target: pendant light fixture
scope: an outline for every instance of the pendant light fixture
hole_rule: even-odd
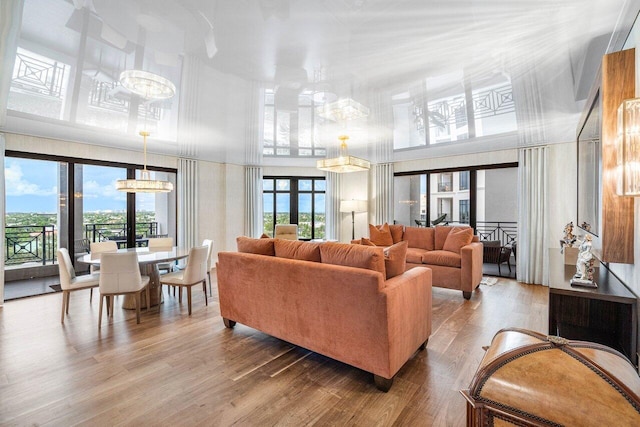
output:
[[[138,70],[125,70],[120,75],[120,82],[125,88],[147,100],[161,100],[168,99],[174,96],[176,88],[172,82],[161,76],[146,71]],[[116,190],[131,193],[143,192],[148,193],[165,193],[173,190],[173,184],[168,181],[151,179],[150,173],[147,169],[147,138],[150,134],[146,129],[139,132],[143,139],[144,166],[139,179],[134,179],[118,180],[116,183]]]
[[[337,138],[341,141],[339,156],[335,158],[330,158],[317,160],[317,169],[339,173],[343,173],[365,171],[370,169],[370,162],[363,159],[351,156],[348,154],[346,141],[350,138],[346,135],[341,135]]]

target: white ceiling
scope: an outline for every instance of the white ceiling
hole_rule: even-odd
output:
[[[405,88],[424,78],[463,70],[466,77],[472,79],[494,73],[507,73],[516,79],[514,64],[524,71],[534,64],[545,75],[569,84],[574,99],[569,100],[578,112],[591,82],[594,68],[587,65],[598,62],[615,29],[626,31],[623,25],[633,20],[619,14],[629,8],[626,0],[265,0],[25,0],[26,6],[21,36],[23,43],[40,46],[71,61],[77,56],[82,7],[91,9],[88,33],[96,39],[87,39],[86,60],[115,75],[125,67],[132,68],[136,45],[143,46],[146,54],[153,53],[158,69],[179,86],[184,55],[198,57],[204,66],[200,79],[219,79],[220,75],[235,76],[241,81],[273,82],[283,87],[311,86],[321,70],[323,76],[340,95],[366,90],[386,91]],[[198,138],[201,157],[219,160],[235,158],[223,152],[242,145],[228,140],[230,135],[244,135],[247,117],[226,117],[226,126],[202,123],[205,134]],[[227,87],[211,88],[218,98],[209,97],[200,107],[218,114],[234,102],[229,97],[239,97]],[[49,125],[42,133],[57,137],[67,134],[89,142],[104,143],[99,134],[85,129],[70,130]],[[174,154],[179,152],[179,142],[156,141],[149,150]],[[25,119],[8,118],[8,130],[26,129]],[[208,55],[205,40],[213,36],[218,51],[211,59]],[[101,38],[111,41],[109,49],[98,49],[96,43]],[[596,61],[584,60],[589,53]],[[244,86],[236,83],[234,88],[239,91]],[[244,110],[236,106],[235,111],[242,114]]]

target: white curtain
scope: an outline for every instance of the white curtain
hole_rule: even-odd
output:
[[[341,240],[340,231],[340,222],[341,214],[339,208],[340,208],[341,190],[341,175],[333,172],[327,172],[326,177],[326,192],[325,196],[326,204],[326,211],[325,238],[330,239]]]
[[[178,163],[177,186],[178,208],[178,246],[190,248],[201,244],[197,241],[198,235],[198,164],[196,160],[191,159],[179,158]]]
[[[246,196],[245,205],[245,235],[252,237],[259,237],[263,232],[263,227],[262,220],[263,216],[262,195],[262,188],[263,172],[261,167],[255,166],[245,166],[245,192]]]
[[[6,119],[7,103],[15,57],[20,26],[22,20],[23,0],[0,0],[0,131],[5,127]],[[2,166],[2,172],[0,176],[0,238],[3,243],[0,247],[0,306],[2,306],[4,301],[4,287],[5,229],[5,194],[4,163],[5,141],[4,135],[0,132],[0,166]]]
[[[374,223],[379,224],[388,223],[393,224],[394,214],[394,197],[393,190],[394,188],[393,163],[384,163],[375,165],[375,188],[374,201],[375,199]]]
[[[519,189],[518,200],[518,234],[517,257],[517,272],[518,280],[525,283],[548,285],[548,250],[549,244],[546,232],[549,223],[548,214],[549,210],[547,197],[548,191],[548,147],[521,148],[519,152],[518,185]]]

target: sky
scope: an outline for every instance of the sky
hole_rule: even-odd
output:
[[[28,212],[45,213],[56,213],[58,200],[58,163],[53,161],[26,159],[5,157],[6,213]],[[105,210],[120,211],[126,210],[126,193],[120,192],[115,189],[115,180],[126,178],[126,170],[121,168],[87,165],[82,165],[83,185],[83,200],[85,212],[105,211]],[[155,211],[155,196],[151,194],[137,194],[137,210]]]

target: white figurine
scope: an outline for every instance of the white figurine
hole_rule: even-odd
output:
[[[579,279],[588,281],[592,280],[591,274],[592,272],[593,258],[593,254],[591,253],[592,245],[592,238],[590,235],[586,235],[579,247],[579,251],[576,264],[576,273],[574,277]]]

